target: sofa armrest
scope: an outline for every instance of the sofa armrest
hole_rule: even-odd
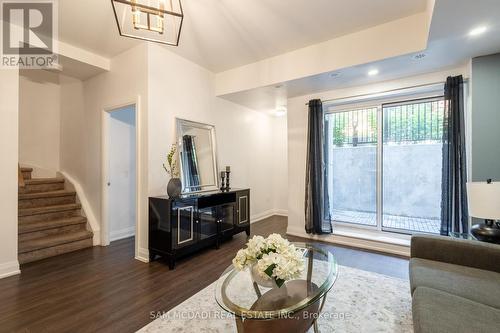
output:
[[[481,269],[498,272],[500,273],[500,245],[470,240],[457,239],[449,237],[440,236],[416,235],[411,237],[411,257],[431,260]]]

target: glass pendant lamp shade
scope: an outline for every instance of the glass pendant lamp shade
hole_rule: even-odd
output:
[[[183,19],[183,12],[180,0],[111,0],[120,35],[123,36],[170,45],[178,46]]]

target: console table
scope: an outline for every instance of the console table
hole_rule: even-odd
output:
[[[250,189],[233,189],[229,191],[213,191],[182,195],[177,198],[169,198],[165,196],[149,197],[149,255],[152,262],[158,255],[167,259],[170,269],[174,269],[176,259],[213,245],[218,249],[222,240],[229,238],[238,233],[245,231],[248,237],[250,233]]]

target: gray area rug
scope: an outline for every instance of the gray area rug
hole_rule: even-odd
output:
[[[344,266],[340,266],[337,280],[329,294],[323,310],[323,314],[318,321],[320,333],[339,332],[413,332],[411,312],[411,300],[408,281],[379,274],[360,270]],[[165,313],[156,313],[157,319],[138,331],[142,333],[178,332],[196,332],[217,333],[236,332],[236,327],[233,318],[219,307],[215,300],[215,283],[193,296],[170,311]]]

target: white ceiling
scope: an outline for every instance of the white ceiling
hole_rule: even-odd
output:
[[[465,65],[471,58],[500,52],[500,0],[437,0],[432,20],[428,46],[423,52],[426,56],[419,60],[413,58],[414,54],[405,55],[376,62],[339,70],[334,73],[341,74],[334,77],[329,73],[306,77],[280,84],[227,95],[224,98],[245,106],[259,110],[270,112],[282,105],[286,105],[287,98],[305,95],[325,91],[363,85],[447,69]],[[487,32],[480,36],[471,37],[467,34],[471,29],[483,25],[487,27]],[[367,72],[374,68],[378,69],[380,74],[372,77],[367,76]]]
[[[112,8],[111,1],[107,0],[87,0],[83,1],[69,0],[60,0],[58,8],[59,12],[59,40],[102,56],[110,58],[127,50],[138,44],[137,41],[119,36],[118,30]]]
[[[167,47],[171,50],[194,62],[214,72],[218,72],[250,63],[370,27],[424,11],[426,0],[359,0],[353,1],[337,0],[182,0],[185,18],[179,47]],[[119,36],[110,0],[59,0],[59,37],[62,41],[106,57],[112,57],[142,42]]]

